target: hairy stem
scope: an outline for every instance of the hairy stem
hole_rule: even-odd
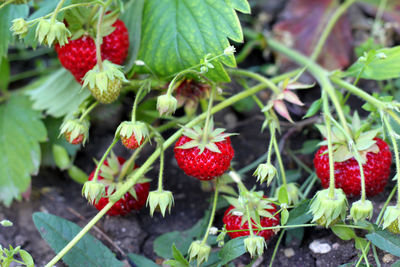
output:
[[[100,9],[99,14],[97,25],[96,42],[95,41],[96,49],[96,55],[97,63],[99,67],[99,70],[102,71],[103,69],[103,67],[101,55],[101,45],[102,41],[101,26],[105,12],[105,8],[103,5]]]
[[[163,143],[161,143],[160,146],[160,167],[158,181],[158,192],[161,192],[163,189],[163,179],[164,161],[164,156]]]
[[[97,106],[99,102],[97,101],[96,101],[83,112],[79,119],[80,122],[82,122],[87,115]]]
[[[202,244],[206,244],[209,234],[210,229],[212,226],[214,220],[218,199],[218,180],[216,180],[215,185],[215,190],[214,194],[212,210],[210,216],[209,223],[206,230],[205,234],[202,241]]]
[[[94,182],[96,182],[98,178],[98,175],[100,171],[100,169],[108,155],[112,149],[114,145],[118,142],[119,139],[118,138],[114,138],[113,141],[106,151],[103,155],[101,159],[97,165],[96,168],[93,179]]]
[[[208,130],[210,122],[211,116],[211,110],[213,103],[215,91],[215,85],[212,85],[212,87],[209,98],[208,106],[207,111],[205,124],[203,130],[202,140],[202,144],[207,144],[209,140],[208,141],[209,134]]]
[[[56,7],[56,8],[53,13],[51,17],[51,24],[54,24],[56,19],[57,15],[65,1],[66,0],[60,0]]]
[[[148,89],[148,86],[151,85],[147,82],[146,82],[141,85],[141,86],[138,90],[135,98],[133,108],[132,107],[131,121],[134,122],[136,121],[136,112],[137,106],[141,96],[144,89]]]

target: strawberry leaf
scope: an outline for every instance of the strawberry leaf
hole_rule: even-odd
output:
[[[120,267],[124,265],[121,261],[117,260],[114,254],[104,245],[90,234],[85,234],[82,238],[62,259],[69,266],[97,266]],[[56,253],[60,252],[68,243],[71,240],[81,231],[81,228],[77,225],[60,217],[53,215],[40,212],[33,213],[33,220],[35,225],[42,237]]]
[[[380,50],[373,50],[369,51],[366,55],[360,58],[350,67],[349,67],[345,73],[346,76],[350,76],[355,77],[360,74],[360,78],[375,80],[386,80],[400,77],[400,46],[395,46],[397,47],[378,49]]]
[[[70,115],[77,110],[79,106],[91,93],[87,90],[81,90],[81,86],[66,69],[62,68],[48,76],[40,79],[29,86],[27,93],[34,102],[33,108],[37,110],[41,110],[54,117],[61,117],[66,115]]]
[[[1,142],[0,153],[0,201],[9,206],[14,198],[21,199],[21,193],[26,191],[30,184],[31,179],[30,174],[37,173],[41,158],[41,151],[39,143],[46,140],[46,128],[40,119],[41,113],[31,109],[31,103],[27,97],[15,93],[5,104],[0,105],[0,138]]]
[[[230,44],[227,38],[237,42],[243,42],[242,30],[235,9],[249,13],[248,0],[237,0],[233,1],[223,0],[219,1],[203,0],[196,1],[186,0],[161,1],[155,0],[147,0],[144,5],[142,25],[142,35],[138,58],[146,63],[149,68],[158,76],[167,77],[180,71],[194,66],[202,62],[208,53],[212,57],[223,53]],[[223,67],[221,62],[229,66],[234,67],[236,63],[233,55],[220,57],[221,61],[210,61],[215,68],[209,68],[206,76],[215,81],[230,81],[229,77]],[[137,71],[144,72],[148,70],[144,67],[135,67]]]

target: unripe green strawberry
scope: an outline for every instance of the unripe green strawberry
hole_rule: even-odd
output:
[[[95,99],[97,99],[100,103],[107,104],[111,103],[117,100],[119,96],[122,86],[122,81],[118,79],[113,79],[115,80],[110,80],[107,89],[108,90],[102,91],[96,86],[95,85],[92,89],[89,85],[89,89]]]

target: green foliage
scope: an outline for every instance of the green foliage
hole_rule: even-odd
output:
[[[24,266],[31,267],[35,267],[34,262],[32,257],[27,251],[20,249],[20,246],[13,248],[10,244],[9,249],[3,248],[2,248],[0,244],[0,266],[8,267],[9,266],[16,266],[17,262],[20,264],[22,263],[19,259],[15,259],[16,256],[19,255],[19,257],[22,261]],[[22,266],[23,265],[18,265],[18,266]]]
[[[88,90],[81,90],[81,86],[67,70],[62,68],[30,85],[28,88],[27,94],[30,96],[34,103],[33,106],[34,109],[44,111],[48,114],[58,118],[68,115],[69,117],[74,111],[78,110],[79,105],[91,94]]]
[[[287,225],[294,225],[303,224],[308,222],[312,219],[312,215],[308,212],[309,210],[310,199],[309,201],[308,199],[298,204],[298,206],[291,210],[290,213],[289,219],[287,223]]]
[[[9,30],[12,24],[12,20],[16,18],[21,18],[19,17],[25,18],[27,17],[29,10],[28,6],[26,5],[8,5],[1,9],[0,10],[0,58],[7,55],[8,48],[9,44],[13,37],[12,36],[12,32]]]
[[[227,242],[222,249],[221,249],[219,253],[220,261],[218,266],[222,266],[225,264],[242,255],[246,252],[244,245],[244,240],[246,236],[245,237],[241,237],[235,238]]]
[[[161,266],[155,263],[149,259],[143,256],[136,254],[131,253],[129,254],[128,255],[129,259],[138,267],[158,267]]]
[[[15,94],[4,104],[0,105],[0,140],[2,140],[0,148],[0,201],[9,206],[14,198],[20,199],[20,194],[28,189],[30,182],[30,175],[37,172],[40,164],[41,156],[41,152],[39,142],[46,141],[46,130],[44,125],[40,119],[41,113],[31,109],[31,101],[26,97],[20,94]]]
[[[141,37],[142,21],[143,9],[145,1],[143,0],[131,0],[125,5],[125,10],[121,17],[124,22],[129,30],[129,34],[130,48],[127,60],[126,59],[125,68],[126,70],[130,70],[133,66],[138,54],[139,50]]]
[[[182,253],[176,248],[175,244],[173,244],[172,247],[172,251],[173,259],[166,262],[164,263],[174,267],[188,267],[190,266],[189,262],[185,259]]]
[[[159,76],[166,77],[183,70],[199,64],[207,54],[214,56],[221,54],[230,45],[227,37],[237,42],[243,42],[243,36],[240,24],[235,9],[248,13],[249,11],[247,0],[237,0],[233,1],[225,0],[218,1],[204,0],[195,1],[187,0],[173,0],[169,1],[147,0],[144,5],[142,25],[142,37],[138,57],[138,59],[143,60],[152,71]],[[215,81],[230,81],[229,77],[220,62],[212,62],[215,68],[210,68],[206,75],[211,79]],[[234,55],[221,57],[221,61],[225,64],[232,67],[236,66]],[[140,67],[140,71],[147,71],[144,67]]]
[[[380,50],[371,50],[362,57],[349,68],[345,73],[346,76],[351,76],[356,77],[360,74],[360,77],[365,79],[380,80],[386,80],[400,77],[400,46],[395,46],[397,47],[378,49]]]
[[[8,86],[10,75],[10,66],[8,61],[6,57],[2,58],[1,57],[0,55],[0,91],[6,91]]]
[[[69,266],[101,266],[116,267],[123,266],[123,263],[117,260],[111,251],[99,241],[89,234],[87,234],[63,257],[63,261]],[[63,249],[67,244],[82,229],[77,225],[57,216],[41,212],[33,213],[33,220],[36,227],[39,231],[41,235],[55,252],[57,253]]]
[[[303,118],[303,119],[314,116],[320,109],[322,104],[322,99],[317,99],[319,100],[314,101]]]
[[[366,238],[370,241],[377,247],[384,251],[385,251],[398,257],[400,257],[400,237],[387,231],[381,230],[380,231],[379,229],[374,232],[366,235]]]

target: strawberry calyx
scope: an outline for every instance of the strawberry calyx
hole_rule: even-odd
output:
[[[87,140],[88,136],[89,126],[90,125],[89,121],[85,119],[81,121],[82,120],[76,119],[71,119],[63,122],[63,123],[60,127],[60,136],[64,135],[67,141],[72,144],[80,144],[80,143],[84,144]]]
[[[112,152],[105,162],[100,168],[99,176],[97,181],[105,186],[106,190],[105,196],[108,197],[111,195],[121,187],[123,186],[126,181],[133,175],[134,175],[136,166],[133,165],[129,171],[126,179],[122,180],[120,176],[121,172],[124,168],[126,164],[130,164],[129,161],[126,161],[122,158],[118,157]],[[149,183],[150,179],[142,177],[137,180],[136,184]],[[128,191],[137,201],[137,196],[134,186]],[[98,164],[96,161],[96,165]]]
[[[360,156],[361,163],[364,164],[367,162],[367,153],[370,152],[377,154],[380,151],[375,139],[382,129],[372,129],[368,131],[363,131],[370,125],[362,123],[356,111],[353,116],[351,124],[348,124],[350,132],[349,134],[345,134],[342,129],[334,125],[331,128],[331,136],[333,151],[333,160],[336,162],[343,162],[348,160],[354,157],[357,159],[357,154],[361,155]],[[327,130],[325,125],[316,125],[317,129],[318,128],[325,140],[319,143],[320,146],[328,146],[327,135]]]
[[[276,220],[275,215],[268,211],[275,209],[272,205],[271,201],[264,197],[263,191],[247,191],[249,192],[244,192],[237,198],[226,196],[223,197],[228,201],[228,203],[234,207],[229,213],[241,217],[241,226],[248,221],[248,214],[252,220],[257,226],[261,228],[260,218],[265,217],[270,218]]]
[[[104,103],[110,103],[114,101],[118,98],[122,84],[122,83],[127,81],[124,74],[121,70],[122,66],[113,63],[107,60],[103,60],[101,68],[98,63],[90,70],[85,74],[84,78],[84,82],[82,88],[88,87],[92,94],[99,102]],[[110,95],[111,92],[113,96],[111,98],[106,95]]]
[[[188,149],[197,147],[199,150],[199,155],[203,153],[205,149],[209,150],[216,153],[221,153],[221,152],[216,144],[218,142],[223,142],[226,138],[237,134],[233,133],[224,133],[225,129],[219,128],[214,129],[214,123],[212,119],[211,119],[207,129],[202,128],[197,125],[192,128],[184,128],[183,136],[184,135],[188,137],[192,140],[177,148],[184,149]]]
[[[397,204],[397,206],[388,206],[385,211],[383,218],[383,229],[389,228],[387,229],[397,234],[398,234],[400,222],[400,208]]]

